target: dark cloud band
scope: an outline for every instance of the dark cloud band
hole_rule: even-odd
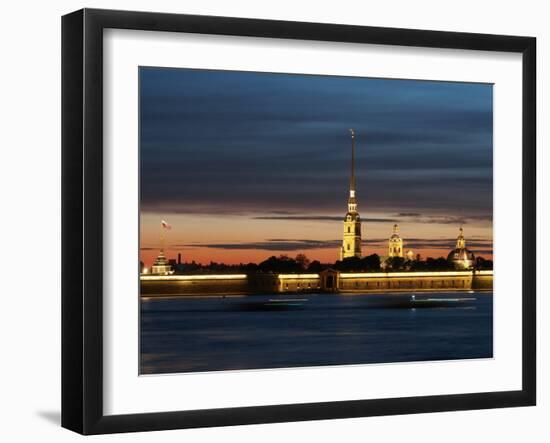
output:
[[[338,248],[341,244],[341,240],[285,239],[278,238],[276,239],[266,239],[265,241],[253,242],[217,243],[202,243],[180,244],[172,246],[178,248],[208,248],[232,250],[254,250],[277,251],[302,251],[316,249]],[[433,249],[450,250],[455,246],[456,238],[434,239],[427,239],[413,238],[415,239],[405,240],[405,247],[413,249]],[[472,241],[468,242],[468,247],[486,252],[492,249],[492,240],[488,239],[477,239]],[[363,243],[372,247],[387,247],[387,239],[378,238],[363,241]]]
[[[359,201],[370,209],[394,207],[411,217],[424,212],[470,215],[492,211],[492,86],[478,84],[235,72],[179,69],[140,68],[140,152],[141,202],[142,210],[185,213],[191,208],[210,208],[220,214],[235,211],[306,211],[312,213],[337,213],[345,203],[349,164],[348,127],[355,127],[357,135],[357,176]],[[460,223],[462,219],[456,218],[447,223]]]

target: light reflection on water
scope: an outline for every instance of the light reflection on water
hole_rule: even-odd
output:
[[[410,296],[401,294],[376,296],[323,294],[254,296],[218,298],[195,298],[143,299],[141,305],[141,374],[292,367],[478,358],[492,358],[492,293],[471,293],[433,293],[416,295],[416,300],[437,299],[439,303],[410,304]],[[454,303],[454,298],[468,298],[472,300]]]

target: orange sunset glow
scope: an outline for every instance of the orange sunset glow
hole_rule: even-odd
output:
[[[333,263],[337,260],[341,241],[342,222],[332,221],[256,220],[246,215],[227,215],[220,217],[197,215],[144,213],[141,217],[141,259],[146,266],[150,266],[157,256],[160,245],[161,226],[160,220],[165,219],[170,222],[172,230],[164,230],[166,257],[175,259],[180,252],[184,262],[194,261],[205,264],[212,262],[234,264],[254,262],[258,263],[273,255],[286,255],[293,257],[300,253],[305,253],[310,260],[318,260],[323,263]],[[446,256],[453,247],[458,231],[459,224],[440,224],[417,221],[406,222],[404,217],[403,222],[399,224],[405,250],[413,250],[414,254],[420,254],[422,258]],[[363,222],[363,255],[378,254],[382,256],[387,255],[387,239],[391,236],[392,222]],[[476,254],[492,260],[492,223],[485,221],[479,221],[465,225],[465,232],[470,249]],[[301,240],[309,240],[327,243],[320,247],[309,246],[301,250],[299,246]],[[381,218],[390,218],[392,214],[372,214]],[[247,249],[247,244],[263,244],[263,248],[251,246]],[[278,243],[284,243],[284,247],[277,249]],[[278,242],[269,240],[285,240]]]

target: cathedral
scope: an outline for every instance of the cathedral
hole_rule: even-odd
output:
[[[458,269],[470,269],[474,267],[475,261],[475,256],[470,250],[466,248],[466,241],[464,235],[462,226],[461,225],[457,240],[455,249],[450,252],[447,258],[448,262]]]
[[[348,211],[344,219],[344,229],[342,246],[340,252],[340,260],[353,257],[361,258],[361,223],[359,214],[357,210],[356,185],[355,174],[355,133],[353,129],[350,129],[351,139],[351,168],[348,203]]]
[[[343,238],[339,253],[340,260],[351,258],[362,258],[362,246],[361,221],[358,209],[356,190],[355,163],[355,141],[356,135],[354,130],[350,128],[351,142],[351,156],[348,209],[343,221]],[[406,266],[415,260],[415,256],[412,250],[403,251],[404,242],[399,233],[399,226],[394,224],[392,233],[388,240],[388,256],[380,256],[382,269],[393,266],[392,262],[400,261],[392,259],[400,259]],[[456,269],[469,270],[475,266],[475,256],[467,247],[462,226],[460,232],[456,242],[456,247],[447,255],[447,261]],[[164,236],[161,234],[161,246],[159,254],[150,270],[152,275],[169,275],[175,273],[164,253]],[[162,226],[170,228],[163,220]]]
[[[161,248],[158,256],[153,265],[151,269],[151,273],[157,275],[168,275],[173,273],[171,266],[165,256],[163,248]]]
[[[356,257],[361,259],[362,255],[361,219],[357,209],[356,181],[355,174],[355,131],[350,128],[351,142],[351,161],[348,206],[348,210],[343,221],[343,238],[339,256],[340,260]],[[475,258],[473,253],[466,248],[466,241],[463,234],[463,228],[460,226],[460,232],[456,242],[456,248],[449,253],[447,258],[448,262],[458,269],[472,269],[475,263]],[[414,260],[414,253],[411,249],[405,253],[403,249],[403,240],[398,233],[399,227],[395,223],[393,227],[393,232],[388,241],[388,253],[387,257],[381,257],[383,265],[387,259],[398,258],[406,259],[410,262]]]
[[[388,257],[392,258],[395,257],[403,257],[403,242],[402,238],[398,235],[398,225],[394,223],[393,229],[393,233],[389,239],[388,246]]]
[[[173,270],[171,265],[167,259],[164,252],[164,229],[171,229],[171,226],[163,220],[161,223],[160,248],[159,254],[154,263],[151,269],[151,273],[157,275],[168,275],[173,274]]]

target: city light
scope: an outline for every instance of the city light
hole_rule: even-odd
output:
[[[246,279],[248,275],[244,274],[228,274],[226,275],[153,275],[141,276],[140,279],[150,281],[158,280],[167,281],[167,280],[174,281],[180,281],[203,280],[229,280]]]
[[[420,277],[454,277],[452,276],[460,277],[473,275],[473,271],[431,271],[429,272],[399,272],[377,273],[340,273],[340,278],[370,278],[393,277],[405,277],[409,278]],[[492,275],[494,271],[490,270],[484,271],[475,271],[475,275]]]
[[[309,279],[320,278],[319,274],[278,274],[278,278],[281,279]]]

